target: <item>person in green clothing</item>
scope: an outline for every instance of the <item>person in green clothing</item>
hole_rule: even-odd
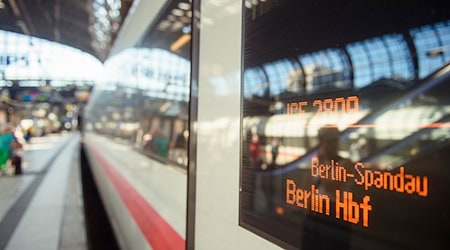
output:
[[[14,137],[12,132],[10,128],[8,127],[4,127],[1,129],[0,138],[0,171],[3,171],[7,166],[8,159],[10,158],[11,147],[11,143],[14,141]]]

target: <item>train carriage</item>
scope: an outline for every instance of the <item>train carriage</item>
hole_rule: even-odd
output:
[[[131,13],[121,29],[106,65],[109,71],[105,82],[96,87],[85,110],[83,121],[83,146],[116,236],[122,249],[425,249],[446,249],[450,248],[448,219],[450,126],[450,18],[447,1],[383,2],[379,1],[214,0],[133,1]]]

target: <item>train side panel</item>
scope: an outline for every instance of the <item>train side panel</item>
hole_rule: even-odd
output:
[[[195,233],[195,249],[278,249],[279,247],[248,231],[239,226],[239,189],[240,167],[240,123],[241,107],[240,103],[241,41],[241,22],[242,4],[240,0],[229,1],[223,6],[216,6],[213,1],[201,1],[201,16],[202,24],[200,30],[199,86],[197,154],[197,185]]]
[[[180,248],[184,248],[185,223],[186,211],[186,176],[184,172],[153,160],[135,151],[127,145],[115,143],[112,139],[91,133],[85,133],[85,146],[88,152],[94,176],[115,232],[123,249],[137,249]]]
[[[144,249],[151,249],[139,229],[136,223],[134,222],[125,205],[122,201],[119,194],[115,190],[114,186],[105,174],[100,162],[96,159],[100,156],[95,156],[92,150],[92,144],[90,147],[88,142],[86,145],[86,152],[88,156],[92,173],[101,197],[109,219],[114,231],[116,237],[122,249],[128,246],[140,246]],[[87,141],[89,137],[87,136]]]

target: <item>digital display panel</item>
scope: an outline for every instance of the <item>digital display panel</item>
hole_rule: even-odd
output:
[[[269,0],[265,1],[244,1],[244,38],[243,45],[241,145],[240,225],[253,232],[283,247],[306,249],[450,249],[450,219],[450,186],[450,14],[446,1],[419,1],[397,2],[367,1],[312,1]]]

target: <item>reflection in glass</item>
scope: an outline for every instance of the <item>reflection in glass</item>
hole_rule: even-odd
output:
[[[190,21],[190,3],[183,1],[172,1],[166,6],[154,29],[149,30],[140,43],[134,48],[126,50],[110,59],[105,63],[107,75],[107,80],[95,89],[89,105],[86,109],[86,131],[103,135],[110,138],[119,143],[127,145],[132,149],[142,153],[160,162],[185,168],[187,167],[188,119],[188,106],[190,86]]]
[[[444,248],[450,244],[446,237],[450,223],[445,217],[449,208],[445,199],[450,193],[448,186],[450,138],[450,16],[444,10],[445,2],[405,4],[384,4],[374,1],[359,3],[353,0],[345,4],[320,1],[310,4],[303,1],[287,1],[274,6],[272,0],[257,7],[247,6],[245,16],[245,33],[243,94],[242,149],[240,223],[247,228],[271,239],[283,246],[311,249],[330,249],[324,242],[333,242],[332,246],[340,249],[359,248]],[[336,136],[324,142],[320,130],[335,128]],[[354,210],[341,210],[342,199],[354,205]],[[327,149],[337,150],[333,157],[325,159],[322,152]],[[271,11],[262,13],[258,12],[270,6]],[[408,25],[398,20],[408,20]]]

